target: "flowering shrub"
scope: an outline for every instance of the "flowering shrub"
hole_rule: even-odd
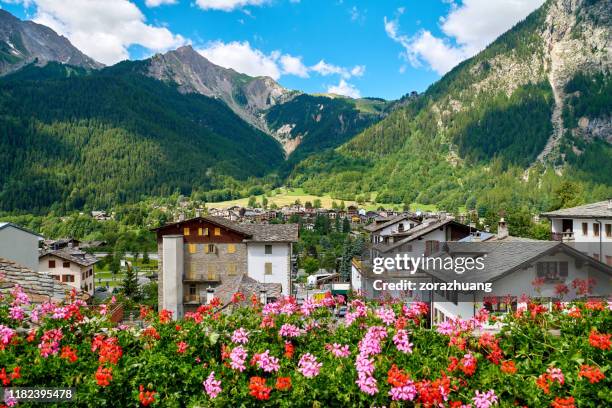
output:
[[[427,328],[427,304],[415,303],[408,305],[391,301],[371,303],[358,299],[349,302],[346,319],[336,319],[330,309],[343,299],[326,298],[297,305],[291,297],[262,307],[255,300],[249,308],[234,304],[232,313],[219,312],[218,301],[201,307],[176,323],[168,310],[157,314],[143,308],[141,314],[147,325],[144,329],[112,325],[105,314],[87,308],[78,299],[63,305],[32,305],[18,288],[0,304],[0,379],[4,386],[75,387],[77,406],[104,407],[179,407],[278,406],[283,407],[378,406],[461,407],[484,408],[497,406],[560,407],[612,407],[610,372],[612,318],[609,304],[602,302],[558,304],[551,310],[532,302],[526,309],[494,319],[504,321],[500,332],[492,334],[481,329],[492,317],[483,312],[473,319],[447,321],[431,329]],[[6,400],[4,404],[13,406],[16,401]]]

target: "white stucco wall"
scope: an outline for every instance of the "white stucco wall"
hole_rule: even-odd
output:
[[[249,242],[247,245],[247,264],[248,276],[260,282],[267,283],[280,283],[282,286],[283,295],[289,295],[291,290],[290,279],[291,243],[269,243]],[[265,275],[265,264],[269,262],[272,264],[272,275]],[[265,245],[272,245],[272,254],[265,254]]]
[[[172,311],[173,318],[176,319],[183,317],[183,283],[184,265],[183,254],[184,252],[182,235],[167,235],[163,237],[163,250],[162,257],[163,261],[162,272],[162,304],[158,306],[163,309]]]
[[[13,261],[34,271],[38,271],[38,241],[39,237],[35,235],[9,225],[0,230],[0,257]]]
[[[62,281],[62,275],[70,275],[74,276],[74,282],[64,282],[67,284],[75,288],[79,291],[83,291],[93,295],[95,287],[95,272],[94,265],[88,266],[90,267],[81,266],[73,262],[67,261],[59,257],[51,255],[47,255],[39,259],[38,270],[48,274],[51,276],[60,276],[60,281]],[[82,274],[91,269],[93,274],[84,279]],[[49,262],[51,260],[55,261],[55,268],[49,268]],[[64,262],[68,262],[69,266],[64,268],[63,264]],[[85,284],[87,288],[87,290],[82,289]]]

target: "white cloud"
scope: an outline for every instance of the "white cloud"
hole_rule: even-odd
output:
[[[205,10],[211,9],[216,10],[229,11],[251,5],[256,6],[260,6],[268,2],[268,0],[195,0],[196,5]]]
[[[302,78],[309,78],[308,68],[304,65],[300,57],[296,57],[286,54],[280,57],[280,63],[284,74],[288,74],[295,75]]]
[[[186,42],[183,37],[174,34],[166,28],[146,24],[146,18],[136,5],[127,0],[61,0],[31,0],[37,6],[34,21],[50,27],[59,33],[67,37],[75,46],[86,54],[97,60],[106,64],[111,64],[129,58],[128,48],[132,45],[138,45],[156,52],[178,47]]]
[[[226,43],[219,41],[215,41],[207,44],[204,48],[197,49],[201,54],[215,64],[227,68],[231,68],[239,72],[254,76],[268,76],[276,80],[281,76],[281,69],[276,61],[280,58],[280,53],[275,51],[269,54],[266,54],[259,50],[251,47],[248,41],[242,42],[237,41]]]
[[[360,98],[360,92],[353,84],[347,83],[344,79],[340,79],[339,85],[328,86],[327,91],[329,93],[341,95],[346,96],[353,98]]]
[[[362,76],[365,72],[365,65],[358,65],[350,69],[332,64],[328,63],[323,60],[321,60],[316,64],[308,68],[312,71],[316,72],[320,75],[324,76],[335,75],[339,75],[345,79],[349,79],[354,76]]]
[[[163,5],[170,5],[175,4],[179,1],[177,0],[145,0],[145,5],[148,7],[157,7]]]
[[[391,39],[399,43],[405,50],[400,54],[415,67],[420,67],[423,63],[440,74],[444,74],[461,61],[474,55],[483,49],[496,38],[524,18],[542,4],[545,0],[498,0],[494,2],[487,0],[465,0],[459,5],[453,3],[447,16],[441,17],[441,29],[446,36],[442,38],[434,36],[429,30],[422,30],[410,37],[404,34],[400,34],[399,22],[397,18],[390,20],[384,17],[384,27],[387,34]]]

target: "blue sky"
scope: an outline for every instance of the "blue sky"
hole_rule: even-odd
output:
[[[313,93],[332,92],[354,97],[373,96],[394,99],[413,90],[422,91],[460,61],[473,55],[502,33],[542,4],[542,0],[224,0],[0,0],[1,7],[24,19],[31,19],[51,27],[68,38],[82,51],[101,62],[111,64],[126,58],[139,59],[189,43],[213,62],[252,75],[269,75],[286,87]]]

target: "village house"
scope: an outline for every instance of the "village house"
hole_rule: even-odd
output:
[[[7,222],[0,222],[0,258],[13,261],[35,272],[38,268],[38,253],[39,241],[43,239],[40,235],[29,230],[19,225]]]
[[[292,244],[298,240],[298,224],[238,224],[223,218],[211,216],[202,216],[187,220],[182,220],[154,229],[157,235],[159,263],[159,307],[172,311],[175,318],[179,317],[216,297],[226,304],[235,292],[242,292],[249,296],[254,294],[267,301],[291,294],[292,276]]]
[[[551,239],[564,242],[612,267],[612,199],[605,201],[543,213],[541,216],[549,219],[551,223]]]
[[[43,250],[39,257],[38,270],[47,274],[56,280],[74,287],[78,291],[93,295],[95,287],[95,264],[98,260],[95,256],[73,247],[66,247],[61,249]]]

